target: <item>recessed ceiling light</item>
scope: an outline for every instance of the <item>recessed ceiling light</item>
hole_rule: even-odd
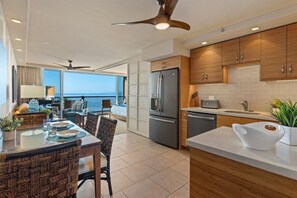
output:
[[[208,43],[205,41],[204,41],[200,44],[205,45]]]
[[[23,40],[19,38],[15,38],[16,41],[21,41]]]
[[[255,27],[251,28],[252,31],[256,31],[260,29],[259,27]]]
[[[22,50],[21,49],[17,49],[18,52],[22,52]]]
[[[12,22],[20,24],[21,23],[23,22],[17,19],[11,19]]]

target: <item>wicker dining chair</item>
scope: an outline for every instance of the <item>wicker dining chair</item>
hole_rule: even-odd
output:
[[[53,197],[57,198],[72,197],[76,197],[78,178],[79,156],[81,141],[80,140],[70,142],[49,147],[30,150],[18,153],[0,153],[0,197],[11,198],[21,197],[24,198],[44,198]]]
[[[101,173],[106,175],[104,176],[106,177],[101,177],[101,180],[105,180],[108,182],[109,194],[111,195],[113,194],[112,189],[110,171],[110,161],[112,145],[116,127],[117,123],[117,120],[115,120],[101,116],[97,136],[101,141]],[[79,175],[78,181],[83,181],[79,184],[78,189],[86,180],[90,179],[94,179],[93,157],[87,157],[80,160]]]
[[[88,112],[86,122],[84,129],[91,134],[95,136],[98,122],[99,116],[100,115],[96,113],[92,113]]]

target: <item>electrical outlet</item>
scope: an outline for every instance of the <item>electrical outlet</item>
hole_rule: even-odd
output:
[[[209,98],[208,96],[209,100],[214,100],[215,98],[215,96],[209,96]]]

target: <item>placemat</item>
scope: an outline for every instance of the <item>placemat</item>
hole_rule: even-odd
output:
[[[48,136],[46,140],[49,141],[63,142],[76,140],[81,138],[87,135],[86,134],[86,133],[82,131],[79,131],[78,135],[74,137],[68,138],[64,138],[56,136],[50,137]]]

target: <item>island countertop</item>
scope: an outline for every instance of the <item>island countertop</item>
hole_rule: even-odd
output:
[[[205,133],[195,136],[191,138],[187,139],[187,145],[190,147],[202,150],[211,153],[239,162],[274,173],[280,175],[297,180],[297,146],[290,146],[280,142],[276,143],[270,150],[266,151],[259,151],[247,148],[243,144],[240,140],[236,135],[232,128],[228,127],[220,127]]]

